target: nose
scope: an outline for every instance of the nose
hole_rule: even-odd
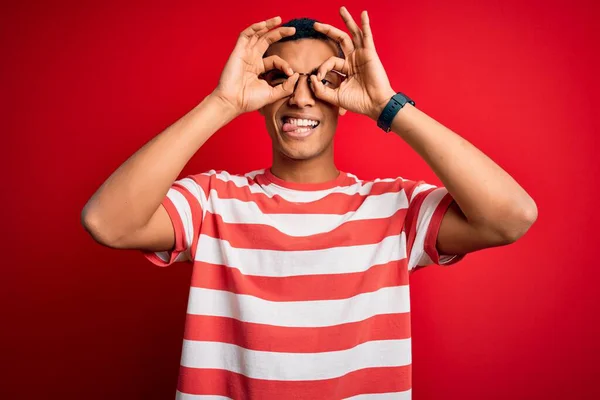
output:
[[[310,106],[314,106],[315,102],[314,94],[311,89],[309,79],[311,74],[301,74],[297,82],[293,93],[290,97],[289,102],[290,105],[294,105],[300,108]]]

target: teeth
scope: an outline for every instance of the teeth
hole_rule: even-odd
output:
[[[288,118],[287,121],[289,123],[298,126],[308,126],[313,127],[317,125],[318,121],[306,119]]]

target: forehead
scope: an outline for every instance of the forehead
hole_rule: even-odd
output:
[[[269,47],[268,52],[265,56],[277,55],[289,63],[294,71],[303,72],[309,72],[318,67],[329,58],[337,55],[337,49],[335,44],[331,41],[308,38],[293,41],[281,42],[275,43]]]

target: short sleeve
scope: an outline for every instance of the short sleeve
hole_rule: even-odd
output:
[[[151,252],[144,252],[144,256],[150,261],[156,265],[164,267],[172,264],[175,262],[191,262],[195,256],[195,252],[206,207],[207,201],[206,191],[201,187],[199,176],[191,176],[178,180],[171,186],[161,204],[167,212],[173,225],[175,236],[175,243],[174,247],[171,251]]]
[[[440,256],[437,249],[437,239],[442,220],[450,205],[454,200],[446,188],[428,184],[422,181],[417,182],[404,180],[404,188],[408,201],[408,208],[405,223],[407,245],[408,267],[409,271],[430,265],[441,265],[446,266],[454,264],[463,259],[465,255],[446,255]]]

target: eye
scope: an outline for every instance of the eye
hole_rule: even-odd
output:
[[[274,77],[270,80],[270,84],[274,86],[283,83],[287,78],[287,76],[282,74],[280,74]]]
[[[281,71],[277,70],[272,70],[267,72],[261,77],[271,86],[276,86],[280,84],[281,84],[287,80],[288,76]]]
[[[342,81],[341,76],[337,73],[332,71],[328,71],[325,75],[323,79],[321,79],[322,84],[328,87],[330,87],[334,89],[338,88],[341,85]]]

